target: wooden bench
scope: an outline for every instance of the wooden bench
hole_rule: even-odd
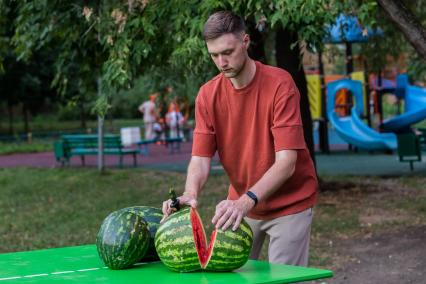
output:
[[[156,139],[142,140],[135,144],[137,144],[140,150],[140,153],[144,155],[149,155],[149,145],[155,143],[160,142],[169,148],[169,153],[172,154],[176,152],[180,152],[180,145],[182,141],[183,143],[183,138],[181,137],[178,137],[174,138]]]
[[[85,156],[92,155],[98,155],[98,135],[89,135],[79,134],[77,135],[62,135],[60,141],[55,142],[54,147],[55,159],[63,165],[69,164],[71,156],[80,156],[83,167],[85,164]],[[136,155],[139,153],[139,149],[124,148],[119,135],[106,134],[103,138],[103,155],[115,155],[119,156],[119,166],[123,167],[123,156],[128,155],[133,155],[134,166],[137,166],[137,159]]]

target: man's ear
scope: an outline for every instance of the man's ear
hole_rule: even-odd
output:
[[[244,34],[243,39],[243,43],[246,49],[248,49],[250,45],[250,36],[248,34]]]

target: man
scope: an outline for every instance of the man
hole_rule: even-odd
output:
[[[145,139],[150,140],[150,139],[154,139],[155,135],[154,131],[153,130],[153,126],[156,121],[157,117],[156,112],[156,105],[155,103],[158,93],[155,93],[150,95],[150,99],[139,106],[138,109],[143,115],[144,126],[145,130]]]
[[[205,24],[203,33],[209,54],[221,73],[202,86],[196,100],[196,126],[194,131],[192,157],[189,165],[184,194],[179,199],[180,204],[196,207],[199,194],[209,175],[211,158],[217,150],[221,162],[231,182],[227,199],[218,204],[212,222],[218,228],[225,230],[229,228],[237,229],[244,216],[254,232],[254,240],[251,258],[258,258],[265,236],[270,235],[269,262],[307,266],[312,210],[316,201],[317,191],[317,182],[315,170],[304,140],[303,131],[299,107],[299,93],[290,75],[284,70],[262,64],[249,58],[247,51],[250,43],[243,20],[231,12],[222,11],[212,14]],[[172,213],[171,200],[163,202],[163,211],[166,216]]]

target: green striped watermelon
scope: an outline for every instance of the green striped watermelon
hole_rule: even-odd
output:
[[[195,208],[187,208],[170,215],[167,219],[158,229],[155,238],[155,245],[158,254],[162,262],[172,271],[186,272],[204,269],[215,271],[229,271],[237,269],[247,262],[251,250],[252,244],[253,234],[248,224],[243,220],[236,232],[229,229],[225,231],[219,230],[215,230],[212,234],[208,245],[201,218]]]
[[[157,230],[160,225],[160,222],[163,216],[162,209],[148,206],[134,206],[132,207],[125,208],[121,210],[131,211],[139,215],[144,218],[147,223],[150,236],[150,240],[148,249],[146,255],[139,261],[155,261],[159,260],[155,247],[154,242],[155,235]]]
[[[122,269],[130,267],[144,257],[148,249],[150,237],[148,230],[148,226],[145,219],[131,210],[122,209],[109,214],[103,222],[97,236],[96,243],[98,252],[100,257],[106,266],[112,269]]]

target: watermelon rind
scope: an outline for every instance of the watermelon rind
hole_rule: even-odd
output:
[[[218,229],[216,232],[216,236],[212,241],[214,242],[212,251],[205,270],[216,271],[230,271],[235,270],[243,266],[248,261],[252,247],[253,239],[253,233],[248,223],[244,220],[242,220],[238,229],[234,231],[230,229],[225,231]]]
[[[173,271],[182,272],[188,272],[198,270],[201,268],[196,248],[194,244],[193,230],[190,215],[190,208],[186,208],[175,213],[169,216],[165,222],[158,228],[155,238],[155,246],[159,257],[163,264]]]
[[[145,256],[138,261],[145,262],[158,261],[159,259],[158,255],[156,251],[154,242],[156,233],[160,224],[160,222],[163,216],[162,210],[159,208],[148,206],[134,206],[125,208],[121,209],[122,210],[132,212],[144,218],[147,223],[148,229],[150,236],[150,240],[148,249]]]
[[[124,269],[129,267],[136,263],[145,256],[149,245],[150,235],[149,235],[147,222],[139,215],[131,211],[119,210],[108,215],[103,222],[97,235],[96,243],[99,256],[106,266],[112,269]]]

